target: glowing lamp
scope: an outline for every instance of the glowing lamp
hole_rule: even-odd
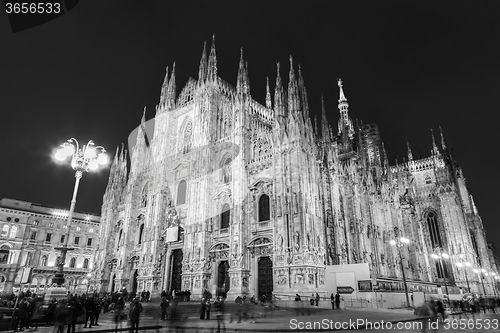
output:
[[[107,164],[108,160],[108,157],[107,156],[104,152],[99,154],[97,160],[98,164],[103,165]]]
[[[89,165],[89,169],[94,170],[96,170],[98,167],[99,166],[97,161],[95,160],[91,160],[88,165]]]

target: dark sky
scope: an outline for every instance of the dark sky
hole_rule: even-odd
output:
[[[72,168],[53,163],[52,150],[72,136],[85,143],[90,139],[106,147],[112,156],[118,144],[127,143],[129,134],[138,126],[145,105],[148,119],[153,118],[166,68],[176,62],[178,93],[190,75],[196,79],[204,40],[209,44],[215,33],[219,74],[226,82],[236,85],[240,46],[248,63],[251,91],[254,98],[264,104],[266,75],[274,87],[277,60],[282,63],[282,78],[287,82],[290,54],[301,65],[312,113],[319,113],[321,95],[324,95],[328,118],[335,129],[339,114],[337,78],[343,78],[351,118],[378,124],[392,164],[406,156],[405,135],[409,141],[415,158],[430,156],[432,127],[437,135],[440,124],[448,142],[454,149],[491,240],[500,233],[500,228],[494,209],[499,202],[498,157],[498,114],[500,110],[500,1],[195,1],[109,0],[105,1],[83,1],[62,17],[29,30],[12,33],[5,13],[0,13],[0,138],[4,148],[0,164],[0,197],[13,198],[61,208],[69,208],[74,181]],[[99,213],[110,169],[98,173],[84,175],[78,194],[76,211]]]

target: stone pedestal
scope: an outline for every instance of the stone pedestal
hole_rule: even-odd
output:
[[[250,271],[245,269],[237,268],[229,269],[230,282],[231,286],[227,294],[227,300],[231,301],[236,299],[239,296],[247,296],[247,298],[252,297],[249,294],[249,281]]]

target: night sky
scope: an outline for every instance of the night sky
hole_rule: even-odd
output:
[[[248,62],[251,94],[260,103],[265,104],[266,75],[270,80],[272,91],[276,77],[276,62],[280,61],[283,81],[288,82],[289,56],[293,56],[295,66],[300,63],[308,94],[311,113],[320,113],[321,94],[324,96],[328,119],[335,130],[339,115],[337,78],[342,78],[351,118],[377,123],[392,164],[406,156],[406,135],[415,158],[430,156],[432,127],[439,143],[439,124],[443,130],[448,145],[453,147],[488,233],[488,238],[500,244],[495,238],[500,232],[500,227],[495,213],[500,185],[497,175],[499,163],[497,118],[500,111],[500,2],[495,1],[219,1],[83,1],[62,17],[29,30],[12,33],[6,14],[0,12],[0,138],[4,148],[0,164],[0,196],[38,203],[48,206],[69,209],[75,174],[69,165],[57,165],[52,158],[52,151],[66,140],[75,136],[82,144],[91,139],[107,148],[112,158],[118,145],[128,142],[128,136],[139,124],[145,105],[147,120],[154,117],[166,68],[176,62],[178,94],[190,76],[197,79],[199,61],[205,39],[208,47],[215,33],[219,76],[235,87],[241,46]],[[99,214],[109,173],[108,168],[98,173],[85,174],[81,182],[76,207],[77,211]]]

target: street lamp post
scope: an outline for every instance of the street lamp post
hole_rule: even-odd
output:
[[[105,149],[101,146],[95,146],[94,142],[91,140],[85,145],[81,147],[76,139],[71,138],[58,149],[55,155],[55,158],[60,161],[66,160],[66,158],[71,157],[71,166],[75,171],[75,178],[76,178],[69,212],[67,217],[66,228],[67,229],[63,246],[56,248],[56,250],[61,250],[61,256],[59,262],[57,263],[58,269],[53,280],[60,288],[65,281],[63,271],[66,258],[67,252],[72,249],[68,247],[68,243],[70,234],[70,228],[76,203],[76,198],[80,180],[82,177],[84,172],[88,172],[90,170],[96,170],[101,165],[105,165],[108,160]]]
[[[403,281],[405,290],[405,294],[406,298],[407,308],[410,308],[410,304],[407,285],[404,267],[403,264],[401,252],[400,248],[406,244],[410,242],[407,238],[403,237],[400,238],[395,240],[390,240],[390,244],[397,247],[399,256],[400,266],[402,273]]]
[[[431,258],[439,260],[439,266],[442,271],[445,284],[445,289],[447,297],[447,301],[449,302],[448,280],[445,271],[447,272],[444,265],[443,264],[443,257],[444,259],[448,259],[451,257],[446,253],[444,252],[440,249],[435,249],[435,253],[431,254]]]

